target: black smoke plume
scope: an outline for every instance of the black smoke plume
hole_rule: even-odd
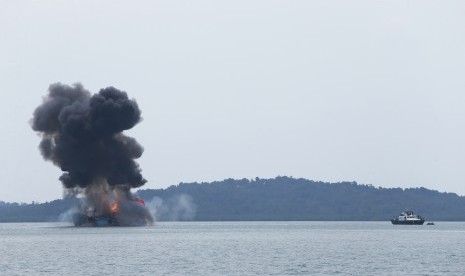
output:
[[[33,130],[39,132],[42,138],[39,146],[44,159],[51,161],[64,172],[60,178],[66,192],[71,193],[83,193],[93,206],[100,209],[101,213],[109,212],[105,201],[124,200],[133,200],[129,190],[143,185],[147,181],[143,178],[139,165],[134,161],[144,153],[141,145],[133,138],[126,136],[122,132],[135,126],[141,119],[141,112],[136,102],[128,98],[127,93],[110,86],[93,95],[80,84],[70,86],[57,83],[50,85],[48,94],[44,99],[42,104],[36,108],[31,122]]]

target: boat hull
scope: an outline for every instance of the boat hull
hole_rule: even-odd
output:
[[[425,221],[426,220],[420,219],[422,220],[391,220],[391,223],[395,225],[423,225]]]
[[[96,217],[90,217],[83,214],[75,214],[73,217],[73,221],[75,226],[82,227],[98,227],[115,226],[119,226],[119,224],[117,220],[113,217],[100,216]]]

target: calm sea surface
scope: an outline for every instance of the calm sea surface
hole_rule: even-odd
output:
[[[435,226],[395,226],[387,222],[170,222],[148,227],[130,228],[121,227],[109,228],[77,228],[57,223],[28,223],[0,224],[0,275],[465,275],[465,223],[437,222]]]

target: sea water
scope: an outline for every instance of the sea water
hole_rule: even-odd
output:
[[[395,226],[388,222],[161,222],[149,227],[76,228],[66,224],[54,223],[12,223],[0,224],[0,275],[465,275],[465,223],[438,222],[433,226]]]

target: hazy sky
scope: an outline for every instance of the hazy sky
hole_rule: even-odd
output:
[[[128,133],[144,145],[145,151],[139,163],[148,182],[144,188],[160,188],[181,182],[221,180],[227,178],[267,178],[283,175],[326,181],[352,181],[386,187],[423,187],[465,195],[465,1],[271,1],[172,1],[50,1],[0,0],[0,80],[1,110],[0,201],[47,201],[61,197],[60,169],[43,160],[38,149],[39,138],[28,125],[34,110],[47,92],[49,84],[56,82],[68,84],[80,82],[93,93],[109,85],[126,91],[140,106],[144,120]]]

